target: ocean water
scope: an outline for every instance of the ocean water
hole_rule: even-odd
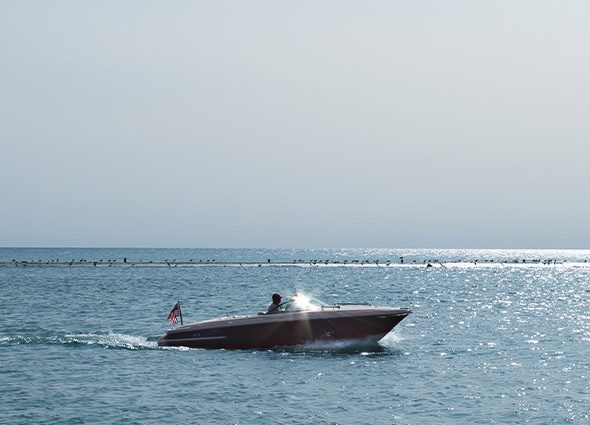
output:
[[[0,423],[20,424],[37,423],[185,423],[396,424],[511,424],[590,424],[590,251],[476,250],[381,250],[325,249],[321,250],[169,249],[4,249],[0,249]],[[377,345],[360,347],[338,344],[264,350],[215,350],[160,348],[146,338],[164,333],[170,326],[165,317],[177,300],[181,301],[185,323],[219,316],[253,314],[268,307],[272,292],[288,293],[305,292],[330,302],[368,302],[375,305],[409,307],[414,311]]]

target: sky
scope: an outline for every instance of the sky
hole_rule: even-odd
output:
[[[429,1],[425,0],[351,1],[59,1],[0,1],[0,246],[175,247],[380,247],[403,248],[590,248],[590,3],[583,1]]]

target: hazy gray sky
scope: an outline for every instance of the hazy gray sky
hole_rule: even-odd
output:
[[[590,4],[586,1],[218,1],[4,1],[0,3],[0,246],[328,247],[519,247],[590,248]]]

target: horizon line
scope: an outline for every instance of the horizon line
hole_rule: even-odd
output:
[[[221,247],[175,246],[88,246],[46,245],[32,246],[0,246],[0,249],[217,249],[236,250],[243,249],[247,250],[262,249],[285,250],[296,249],[300,250],[311,249],[335,249],[352,250],[373,249],[396,250],[549,250],[590,250],[590,248],[585,248],[569,247],[565,248],[561,247],[554,247],[550,248],[544,247],[521,247],[517,248],[513,247],[496,247],[492,248],[488,247],[340,247],[326,246],[320,247],[316,246],[276,247],[278,246],[239,247],[235,246]]]

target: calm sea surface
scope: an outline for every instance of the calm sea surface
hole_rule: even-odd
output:
[[[464,250],[343,250],[67,249],[5,249],[0,249],[0,423],[157,423],[422,424],[461,423],[507,424],[590,423],[590,251]],[[181,301],[185,323],[219,316],[253,314],[268,307],[273,291],[287,295],[296,291],[308,293],[328,302],[369,302],[375,305],[410,307],[414,312],[373,348],[338,345],[245,351],[159,348],[146,338],[164,333],[169,327],[165,317],[177,300]]]

